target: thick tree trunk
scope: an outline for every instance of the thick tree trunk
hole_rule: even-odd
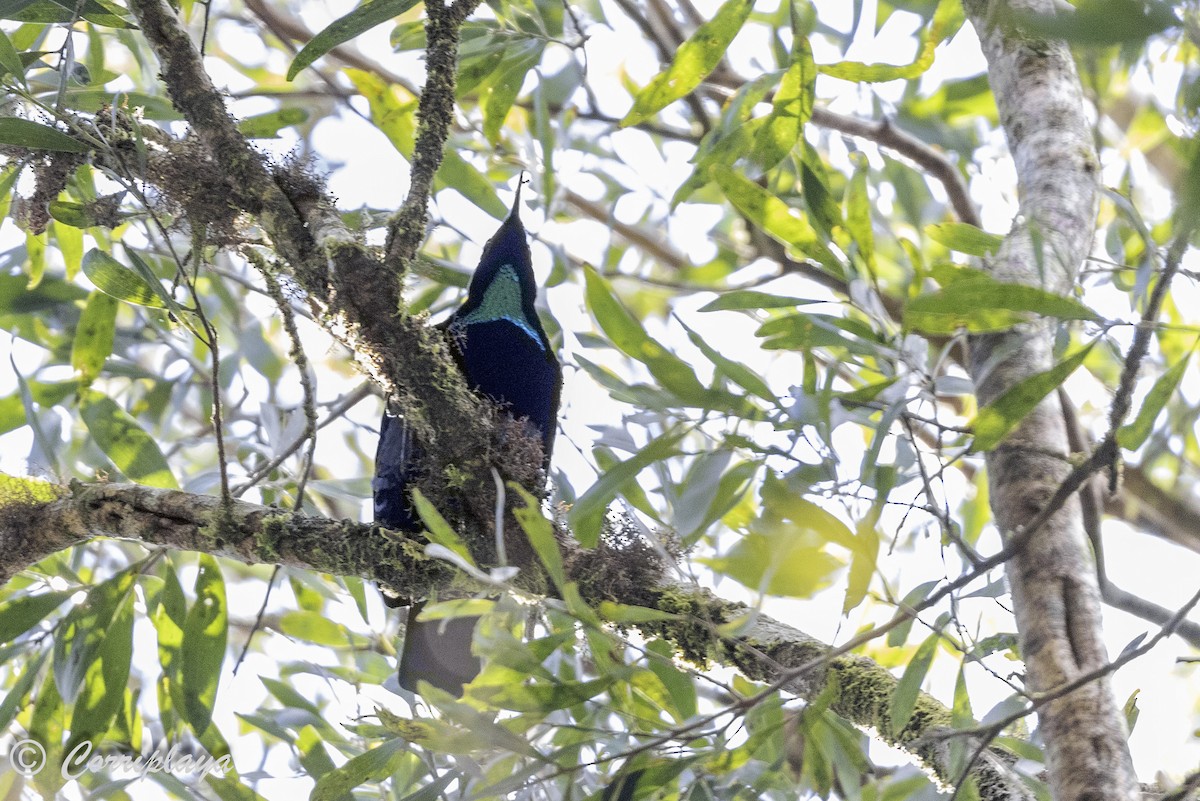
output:
[[[981,39],[989,67],[989,77],[1017,169],[1021,196],[1021,214],[1000,250],[987,266],[998,280],[1035,285],[1065,296],[1073,291],[1078,268],[1091,243],[1096,208],[1098,164],[1071,55],[1064,43],[1043,41],[1012,25],[1011,10],[1053,13],[1053,0],[964,0],[965,7]],[[1046,693],[1106,664],[1096,573],[1087,552],[1079,503],[1074,498],[1042,525],[1007,566],[1030,691]],[[1038,712],[1047,752],[1051,788],[1055,801],[1094,801],[1137,798],[1139,791],[1127,746],[1123,717],[1106,680],[1099,679],[1047,704]],[[1057,398],[1051,394],[988,457],[991,500],[997,524],[1010,537],[1039,512],[1071,470],[1067,434]],[[1048,320],[973,340],[971,368],[981,405],[994,400],[1005,390],[1053,365],[1054,325]]]

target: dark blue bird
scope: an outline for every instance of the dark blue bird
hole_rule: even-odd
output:
[[[545,464],[548,468],[555,433],[561,386],[561,367],[535,310],[536,286],[526,234],[519,217],[520,186],[511,213],[486,245],[462,306],[441,327],[449,336],[452,352],[470,387],[518,419],[525,419],[542,439]],[[418,680],[424,680],[455,695],[462,695],[463,685],[479,674],[480,662],[469,650],[477,617],[423,622],[416,620],[424,602],[410,605],[398,676],[401,687],[416,692]],[[375,520],[391,529],[414,532],[422,528],[408,496],[420,459],[420,446],[403,419],[385,414],[382,421],[373,482]]]

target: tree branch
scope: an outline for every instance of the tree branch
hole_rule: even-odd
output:
[[[987,267],[1001,281],[1037,286],[1065,296],[1073,291],[1078,270],[1091,242],[1096,211],[1098,167],[1072,57],[1064,42],[1039,40],[1002,20],[1013,7],[1044,12],[1053,11],[1051,0],[965,0],[964,7],[981,40],[994,93],[1017,171],[1022,214]],[[1103,641],[1098,582],[1088,559],[1078,499],[1073,497],[1025,545],[1007,567],[1030,690],[1041,693],[1065,686],[1083,675],[1101,676],[1071,693],[1047,703],[1038,713],[1046,746],[1052,795],[1059,801],[1137,798],[1138,788],[1125,736],[1123,718],[1101,669],[1108,663]],[[1010,538],[1041,512],[1046,499],[1061,489],[1070,450],[1061,408],[1052,395],[1037,406],[987,458],[993,514],[1002,532]],[[970,368],[981,406],[1028,378],[1053,365],[1053,321],[1040,320],[999,334],[975,337]],[[1116,455],[1105,442],[1090,461]]]
[[[443,151],[454,114],[459,32],[462,23],[478,4],[479,0],[457,0],[450,6],[443,5],[443,0],[430,0],[426,5],[427,20],[426,83],[421,93],[417,112],[418,128],[415,141],[409,192],[402,207],[388,222],[387,264],[401,272],[416,254],[423,239],[428,221],[427,203],[432,191],[434,177],[443,157]]]
[[[537,486],[542,457],[535,447],[513,447],[528,436],[506,428],[493,409],[468,389],[440,334],[428,328],[425,319],[401,313],[402,271],[423,241],[427,200],[453,115],[455,63],[459,27],[478,0],[458,0],[452,5],[426,4],[429,21],[428,81],[422,95],[412,184],[403,208],[390,221],[390,260],[386,263],[362,244],[359,236],[347,229],[322,184],[300,169],[269,171],[264,158],[251,147],[228,113],[183,25],[163,0],[135,0],[130,7],[162,65],[162,74],[172,99],[213,157],[206,168],[219,174],[225,185],[236,188],[230,202],[256,216],[302,288],[320,311],[324,327],[350,349],[361,367],[404,410],[422,443],[427,465],[420,487],[438,508],[461,510],[463,518],[482,523],[470,528],[484,533],[471,544],[487,549],[492,511],[491,467],[527,487]],[[468,476],[466,487],[444,480],[446,469]],[[507,436],[508,447],[498,447],[499,439]]]
[[[970,198],[967,186],[957,168],[945,154],[898,128],[886,117],[875,120],[865,120],[833,112],[821,106],[815,106],[811,118],[812,123],[850,135],[870,140],[909,159],[942,185],[946,191],[955,213],[963,222],[979,227],[981,223],[974,204]]]
[[[0,585],[19,571],[57,551],[99,536],[138,541],[148,545],[208,553],[256,564],[274,564],[383,581],[401,591],[470,582],[451,564],[425,556],[423,541],[366,524],[315,517],[235,500],[225,508],[220,498],[138,485],[73,482],[65,488],[30,479],[2,478],[4,488],[0,516]],[[582,598],[595,608],[604,600],[666,612],[671,619],[644,624],[640,628],[670,641],[682,656],[701,665],[714,658],[771,687],[736,704],[743,712],[779,687],[813,700],[833,681],[839,689],[830,709],[858,726],[876,730],[882,739],[909,752],[947,782],[955,776],[950,750],[951,712],[935,699],[922,693],[908,724],[895,733],[890,718],[891,699],[898,681],[888,669],[849,651],[914,615],[923,607],[902,610],[890,621],[835,648],[738,603],[726,601],[703,589],[668,582],[650,546],[642,544],[619,547],[607,543],[586,552],[568,543],[563,547],[566,578],[577,583]],[[1000,749],[988,749],[973,773],[985,801],[1031,801],[1035,797],[1011,769],[1016,757]],[[720,633],[723,626],[751,617],[735,638]],[[977,570],[960,581],[984,574]]]

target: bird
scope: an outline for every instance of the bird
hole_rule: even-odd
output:
[[[541,436],[545,469],[547,473],[555,435],[562,382],[562,367],[535,309],[537,289],[526,232],[520,217],[520,183],[509,215],[486,244],[479,263],[472,276],[466,299],[439,328],[446,334],[454,360],[472,390],[519,421],[525,421],[531,435]],[[465,684],[477,676],[482,666],[470,648],[477,616],[429,621],[417,620],[425,602],[410,603],[398,671],[399,686],[416,693],[420,679],[461,698]],[[403,417],[385,412],[381,424],[372,483],[375,521],[388,528],[413,533],[422,529],[407,492],[417,479],[422,447]],[[402,606],[407,600],[384,596],[389,605]]]

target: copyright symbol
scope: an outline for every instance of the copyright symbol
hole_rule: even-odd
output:
[[[26,778],[32,777],[39,773],[45,765],[46,759],[46,751],[42,745],[33,739],[25,739],[15,743],[10,752],[9,759],[14,769]]]

